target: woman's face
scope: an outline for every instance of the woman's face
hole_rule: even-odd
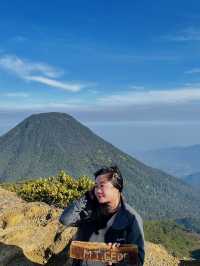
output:
[[[119,196],[119,190],[114,187],[112,183],[108,180],[108,174],[104,174],[106,175],[101,175],[97,176],[96,180],[95,181],[95,195],[97,198],[98,202],[103,204],[104,203],[111,203],[115,201]]]

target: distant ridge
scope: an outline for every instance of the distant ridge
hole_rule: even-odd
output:
[[[191,146],[166,148],[151,150],[143,152],[138,152],[136,156],[145,163],[152,167],[155,167],[160,169],[172,175],[182,178],[185,176],[190,175],[194,173],[200,172],[200,160],[199,162],[200,154],[200,144],[196,144]]]
[[[196,173],[195,173],[187,176],[182,179],[196,189],[198,189],[200,192],[200,172]]]
[[[67,171],[74,176],[87,175],[91,176],[95,170],[103,165],[118,164],[126,181],[125,190],[128,201],[138,210],[143,217],[148,218],[175,218],[189,216],[200,216],[200,206],[199,195],[186,184],[181,181],[158,170],[149,167],[131,157],[96,135],[89,129],[80,123],[71,116],[64,113],[43,113],[30,116],[0,138],[0,181],[12,181],[27,178],[33,178],[54,175],[62,169]]]

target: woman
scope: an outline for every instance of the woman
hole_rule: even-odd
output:
[[[60,222],[67,226],[72,225],[78,226],[78,232],[75,240],[83,241],[98,242],[104,242],[110,245],[131,244],[135,244],[138,246],[139,260],[141,266],[144,262],[144,238],[142,220],[135,210],[130,207],[123,199],[121,194],[123,189],[123,178],[117,166],[112,166],[110,167],[105,167],[100,169],[94,174],[95,178],[95,187],[91,192],[87,192],[83,198],[67,207],[62,214],[60,218]],[[83,262],[75,260],[74,261],[73,265],[103,265],[102,263],[92,262]],[[119,263],[116,265],[124,265],[123,263]]]

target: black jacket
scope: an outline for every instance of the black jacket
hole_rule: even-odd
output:
[[[143,265],[144,261],[145,252],[144,247],[144,240],[143,225],[142,220],[138,213],[121,199],[121,205],[114,218],[112,223],[108,229],[103,237],[105,243],[137,244],[138,248],[139,258],[140,265]],[[82,198],[78,201],[72,203],[69,207],[65,208],[60,218],[60,222],[66,226],[71,225],[78,226],[78,232],[75,240],[85,241],[89,241],[91,236],[96,230],[96,224],[99,218],[99,212],[98,203],[91,199],[87,193],[86,196]]]

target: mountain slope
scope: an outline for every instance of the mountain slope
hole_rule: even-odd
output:
[[[154,243],[163,245],[167,249],[169,253],[175,256],[180,258],[187,257],[187,258],[191,257],[195,258],[200,257],[200,252],[199,248],[200,242],[200,235],[189,231],[187,227],[183,226],[180,221],[178,223],[172,220],[165,220],[161,221],[145,221],[144,225],[145,239],[149,241]]]
[[[136,156],[138,158],[150,166],[158,168],[170,174],[178,177],[182,177],[198,172],[200,172],[200,165],[199,161],[200,155],[200,145],[192,145],[194,146],[182,147],[166,148],[142,152],[138,152]]]
[[[117,164],[120,168],[126,181],[125,190],[128,201],[139,210],[142,216],[146,218],[161,218],[165,217],[172,218],[178,218],[188,216],[200,216],[200,206],[199,195],[186,184],[181,181],[158,170],[148,167],[124,153],[112,145],[96,135],[86,127],[81,124],[72,117],[66,114],[60,113],[44,113],[31,116],[0,138],[0,181],[7,181],[18,180],[24,178],[33,178],[54,175],[61,169],[66,170],[74,176],[87,175],[91,176],[95,170],[103,165]]]
[[[191,232],[198,233],[196,234],[200,235],[200,218],[194,219],[196,218],[187,217],[185,218],[175,220],[177,221],[175,222],[185,227],[185,229]]]
[[[196,173],[195,173],[187,176],[183,178],[183,180],[192,186],[196,189],[199,189],[200,191],[200,172]]]

